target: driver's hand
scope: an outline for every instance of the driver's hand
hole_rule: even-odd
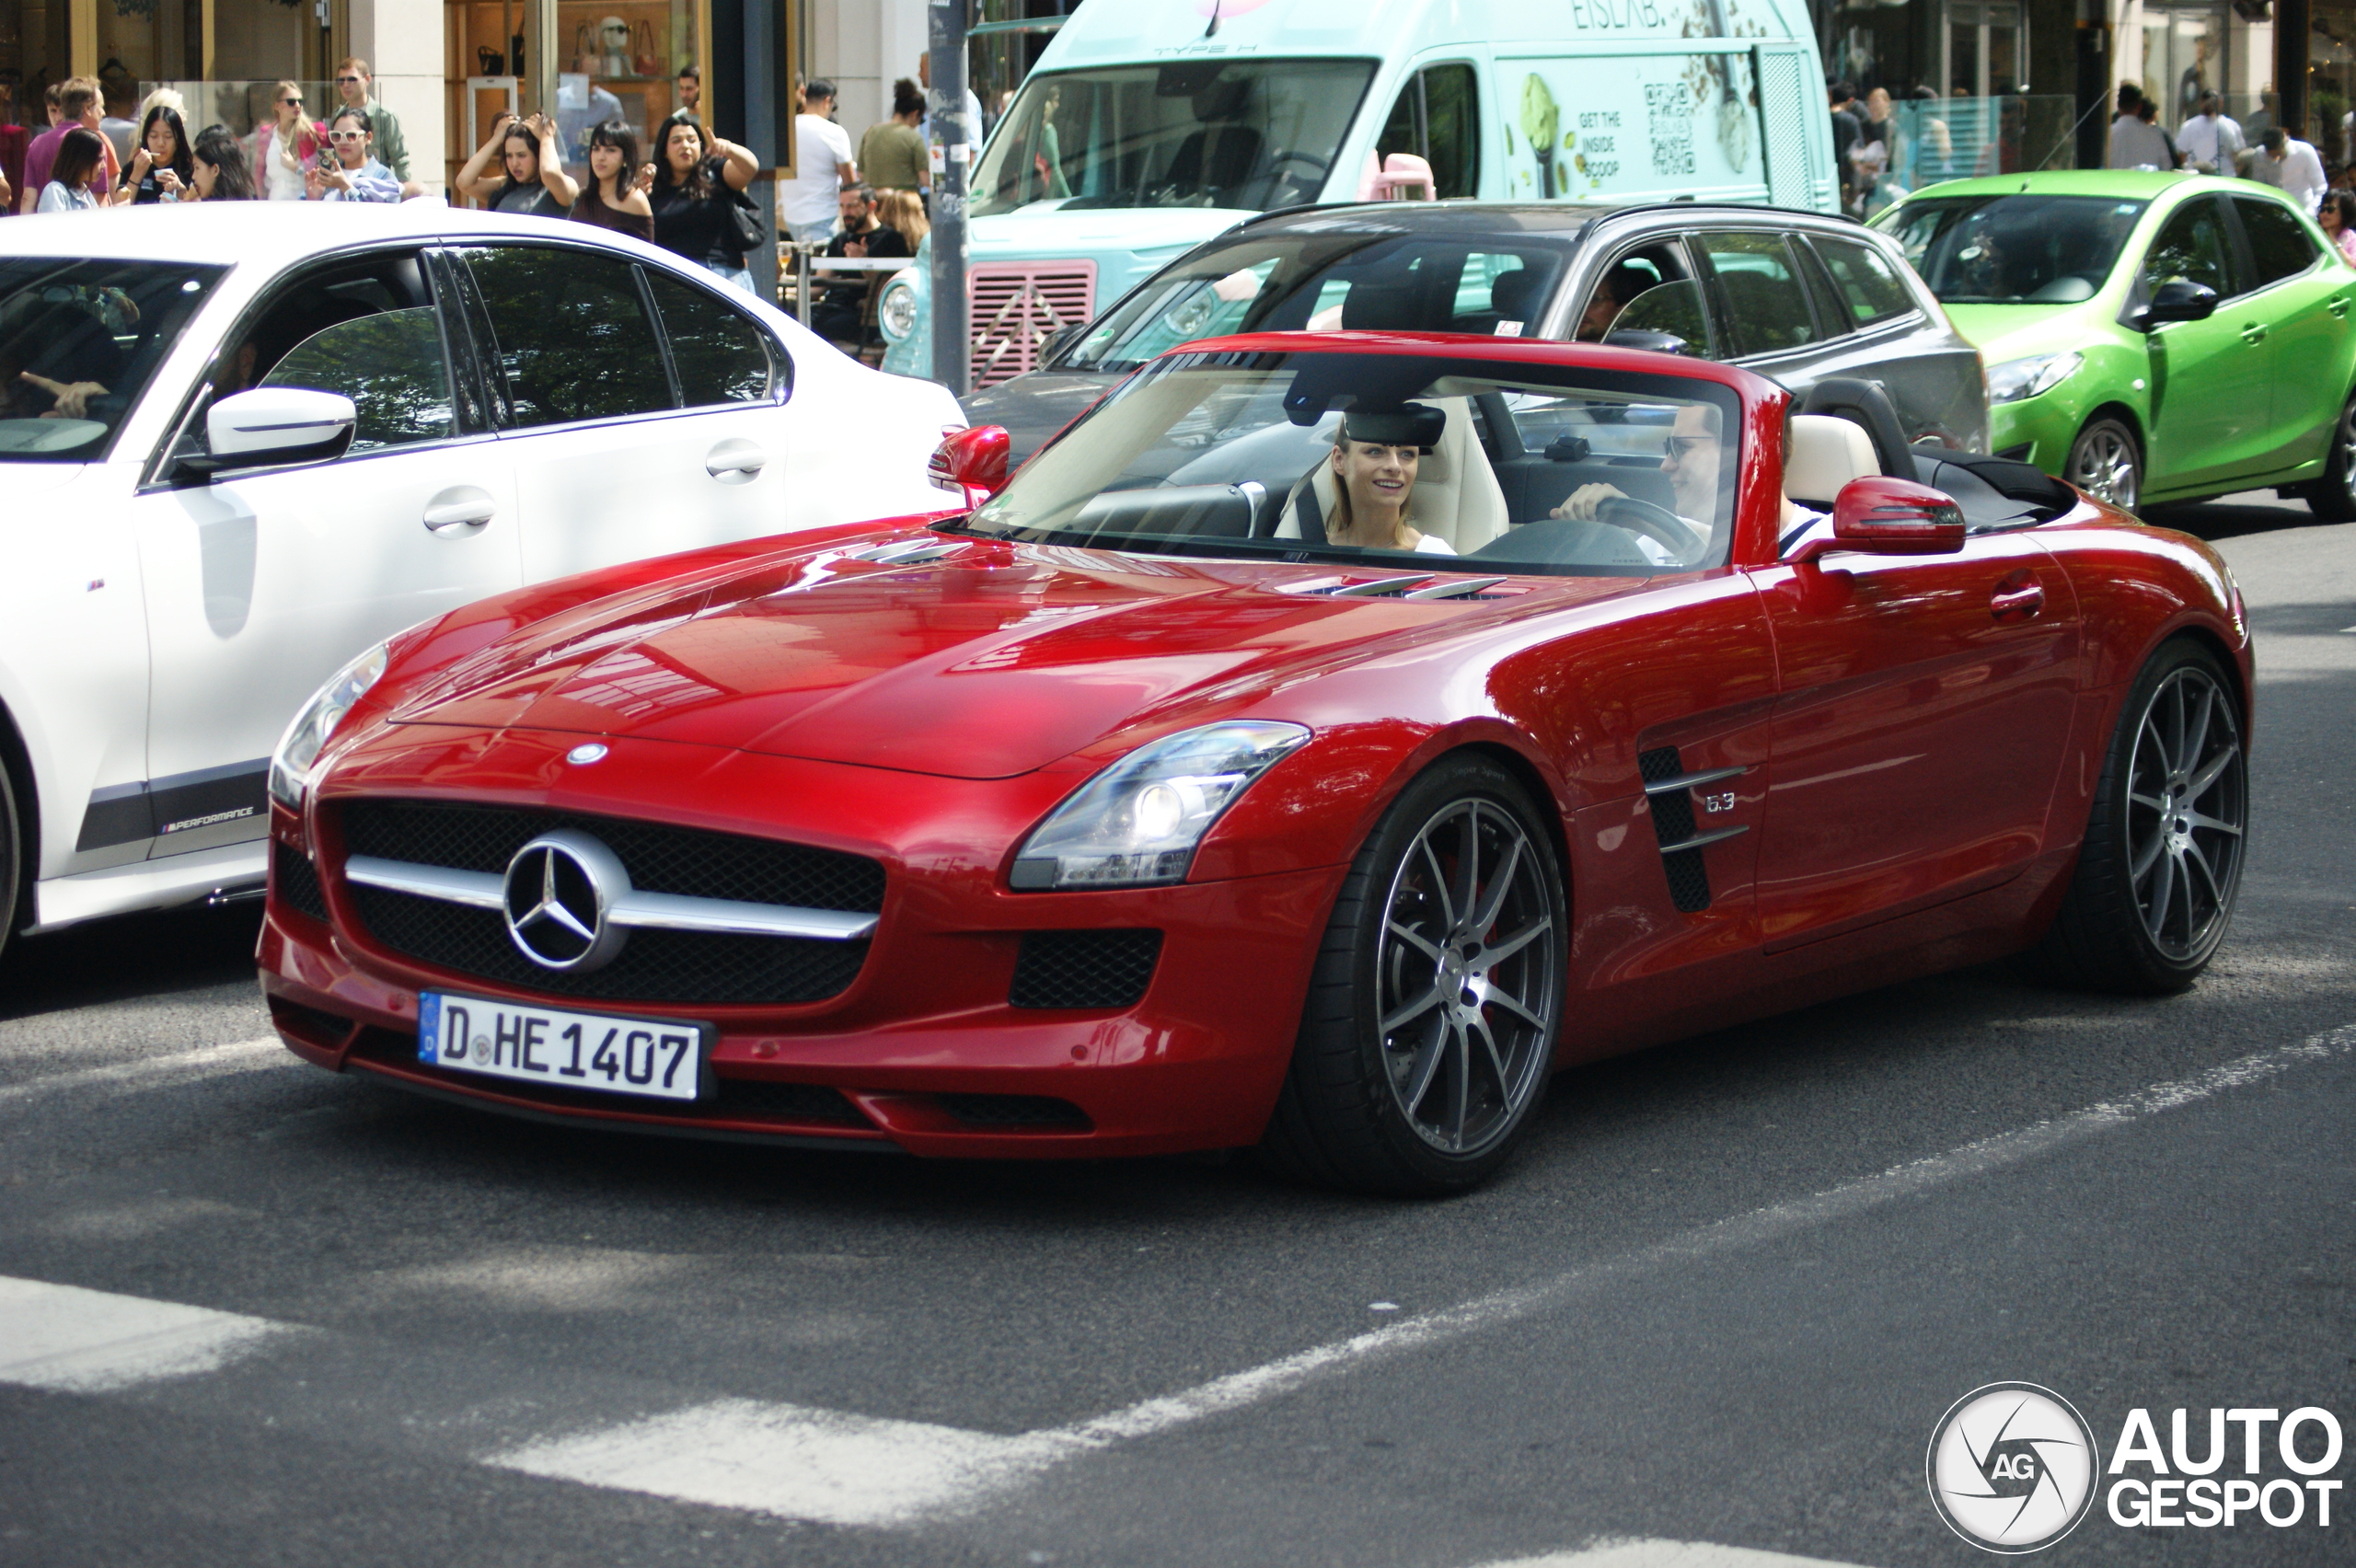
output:
[[[1551,511],[1550,516],[1555,519],[1594,521],[1602,504],[1614,499],[1627,499],[1625,493],[1608,484],[1592,483],[1581,487]]]
[[[20,373],[20,379],[50,394],[54,400],[54,407],[44,418],[81,419],[87,417],[88,400],[94,397],[104,395],[107,389],[102,384],[90,381],[64,383],[27,371]]]

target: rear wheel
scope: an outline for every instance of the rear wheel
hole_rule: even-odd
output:
[[[2311,511],[2321,521],[2335,523],[2356,521],[2356,397],[2351,397],[2334,424],[2324,476],[2311,484],[2304,495]]]
[[[1265,1159],[1282,1172],[1325,1185],[1398,1194],[1436,1194],[1472,1187],[1502,1164],[1528,1124],[1546,1084],[1566,980],[1567,934],[1562,882],[1552,844],[1526,791],[1505,768],[1480,757],[1444,760],[1409,785],[1360,850],[1328,923],[1291,1066],[1262,1147]]]
[[[2072,484],[2094,497],[2131,513],[2139,505],[2143,463],[2140,444],[2132,430],[2118,418],[2106,416],[2087,421],[2072,444],[2063,477]]]
[[[2108,750],[2073,880],[2038,955],[2054,978],[2119,993],[2166,994],[2184,990],[2204,971],[2224,934],[2236,899],[2247,827],[2246,772],[2235,684],[2217,657],[2198,642],[2180,640],[2165,644],[2145,666],[2131,691]]]

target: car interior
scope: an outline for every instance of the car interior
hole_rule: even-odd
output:
[[[142,390],[222,269],[152,262],[59,261],[25,258],[0,264],[0,455],[14,459],[84,460],[99,448]]]

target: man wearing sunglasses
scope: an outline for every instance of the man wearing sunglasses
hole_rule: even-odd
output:
[[[410,158],[400,123],[393,112],[381,104],[370,101],[373,80],[368,63],[356,57],[348,57],[338,65],[335,83],[342,106],[365,111],[373,127],[373,156],[387,168],[397,182],[405,184],[410,179]]]
[[[1664,440],[1660,470],[1670,485],[1679,519],[1706,538],[1713,531],[1701,520],[1718,515],[1720,468],[1724,454],[1717,409],[1706,404],[1690,404],[1677,409],[1669,434]],[[1830,529],[1830,516],[1795,502],[1784,496],[1778,527],[1779,558],[1784,558],[1814,534]],[[1556,518],[1592,520],[1604,502],[1625,494],[1610,484],[1593,483],[1578,488],[1550,513]],[[1656,540],[1639,536],[1636,545],[1657,564],[1665,564],[1674,558]],[[1787,471],[1792,458],[1792,423],[1787,417],[1783,428],[1783,459]]]

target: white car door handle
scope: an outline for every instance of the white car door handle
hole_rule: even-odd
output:
[[[423,525],[428,530],[445,536],[464,536],[489,523],[496,513],[495,499],[486,490],[471,486],[457,486],[440,491],[427,504],[423,513]]]
[[[714,478],[729,483],[744,483],[755,478],[769,460],[768,451],[757,444],[744,439],[730,439],[719,443],[707,454],[706,471]]]

